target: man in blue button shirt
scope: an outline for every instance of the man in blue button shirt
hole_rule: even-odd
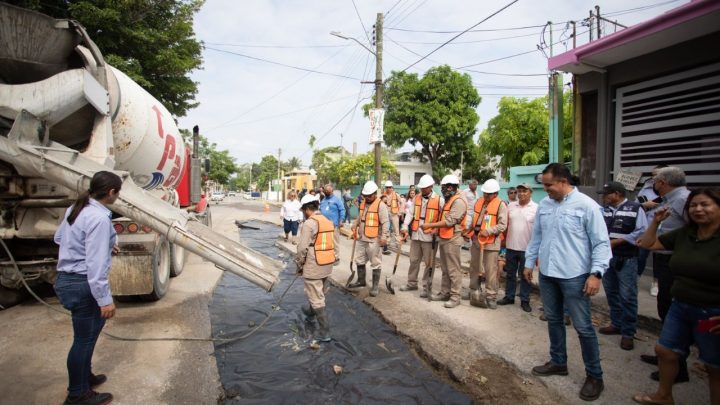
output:
[[[581,399],[588,401],[596,400],[604,389],[597,337],[591,321],[590,298],[599,291],[602,276],[608,268],[611,255],[609,239],[601,208],[594,200],[578,191],[572,184],[572,177],[568,168],[561,163],[552,163],[543,170],[542,183],[548,196],[539,203],[530,243],[527,249],[524,273],[526,280],[532,281],[532,270],[538,259],[540,268],[540,291],[548,326],[551,360],[543,365],[532,368],[533,374],[542,376],[567,375],[566,329],[564,325],[563,306],[569,313],[579,338],[587,377],[579,395]]]
[[[325,197],[320,204],[320,213],[323,215],[333,223],[335,227],[334,236],[334,245],[336,260],[335,265],[339,264],[339,255],[340,235],[339,231],[341,224],[345,217],[345,209],[343,201],[333,193],[333,188],[331,184],[324,185],[323,191]]]

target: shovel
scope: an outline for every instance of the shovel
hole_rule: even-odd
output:
[[[401,253],[402,243],[403,245],[402,241],[400,241],[397,248],[397,252],[394,264],[392,275],[391,277],[386,276],[385,283],[386,287],[389,292],[394,295],[395,291],[393,285],[393,280],[398,264]]]
[[[434,235],[433,237],[432,244],[432,256],[429,265],[427,269],[428,273],[427,290],[428,294],[427,299],[428,301],[432,301],[432,286],[434,274],[435,262],[438,247],[438,243]]]
[[[481,290],[482,290],[482,281],[478,279],[478,288],[471,293],[470,298],[470,304],[477,307],[486,308],[487,306],[485,301],[485,297]],[[480,274],[485,274],[484,263],[484,244],[480,243],[480,259],[479,257],[480,265]]]
[[[356,244],[357,239],[355,235],[353,235],[353,240],[351,256],[350,263],[350,267],[351,273],[345,285],[346,289],[352,281],[356,273],[353,267],[355,250]]]

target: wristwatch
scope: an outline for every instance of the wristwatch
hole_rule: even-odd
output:
[[[602,273],[598,271],[597,271],[590,273],[590,275],[595,277],[599,279],[602,279]]]

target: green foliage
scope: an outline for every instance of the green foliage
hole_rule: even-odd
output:
[[[286,161],[281,163],[281,167],[284,172],[285,170],[285,173],[289,172],[302,166],[302,161],[297,157],[292,157]]]
[[[253,164],[252,169],[252,175],[253,181],[257,183],[257,188],[260,190],[267,190],[268,184],[273,180],[278,179],[278,161],[276,157],[270,154],[268,154],[262,158],[259,164]]]
[[[325,184],[330,181],[332,181],[333,172],[336,168],[335,165],[341,158],[342,148],[338,146],[330,146],[325,148],[314,150],[311,162],[311,168],[317,172],[317,184]]]
[[[86,29],[90,37],[98,46],[108,63],[122,71],[160,101],[174,116],[184,116],[188,110],[196,106],[197,83],[192,81],[187,74],[202,66],[202,48],[193,31],[193,18],[203,4],[204,0],[73,0],[10,0],[11,4],[32,9],[57,18],[70,18],[79,21]]]
[[[199,137],[199,152],[198,156],[201,158],[206,158],[210,160],[210,172],[207,174],[209,179],[223,185],[228,185],[232,175],[238,171],[235,160],[230,154],[228,150],[217,150],[217,143],[210,143],[208,139],[201,134]],[[180,129],[179,131],[182,137],[183,141],[186,145],[192,146],[192,132],[186,129]]]
[[[471,179],[475,179],[481,184],[488,179],[493,178],[495,174],[490,160],[486,154],[484,154],[479,145],[474,144],[464,153],[463,176],[463,180]]]
[[[335,184],[337,188],[341,188],[364,183],[374,175],[374,153],[373,151],[354,157],[345,157],[329,165],[330,169],[326,175],[327,181]],[[398,173],[395,167],[386,155],[381,158],[381,169],[384,177],[396,176]]]
[[[488,127],[481,133],[480,142],[480,149],[485,155],[501,157],[499,165],[504,172],[511,167],[547,163],[549,159],[549,120],[548,101],[547,97],[533,99],[509,97],[503,97],[498,104],[498,114],[488,122]],[[572,102],[571,95],[568,91],[564,97],[563,109],[564,113],[563,131],[564,143],[564,156],[567,161],[571,158],[572,138]]]
[[[308,141],[308,145],[309,145],[311,149],[314,149],[317,139],[315,135],[311,134]]]
[[[420,149],[415,155],[423,161],[429,161],[437,177],[443,170],[459,168],[460,164],[461,151],[471,148],[479,119],[476,111],[481,99],[473,85],[470,76],[453,70],[446,65],[429,69],[421,79],[417,74],[404,72],[393,72],[387,81],[383,99],[383,104],[386,111],[384,127],[386,144],[391,147],[401,147],[407,142]],[[374,105],[368,104],[364,106],[366,112]]]
[[[247,191],[250,189],[250,185],[252,177],[251,171],[252,167],[252,164],[242,164],[237,167],[237,171],[236,176],[231,179],[230,184],[230,189],[237,191]]]

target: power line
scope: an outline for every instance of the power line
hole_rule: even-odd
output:
[[[357,78],[333,73],[329,72],[318,71],[313,69],[285,64],[280,62],[274,61],[239,53],[215,48],[211,47],[205,47],[205,49],[213,50],[213,51],[230,54],[241,57],[249,59],[263,62],[302,71],[318,74],[320,74],[358,81],[362,79]]]
[[[287,49],[322,48],[341,48],[350,46],[349,44],[345,45],[283,45],[261,44],[253,44],[231,43],[202,42],[206,45],[221,46],[239,47],[250,48],[269,48],[276,49],[274,48]]]
[[[389,30],[405,32],[421,33],[442,34],[464,33],[467,32],[486,32],[509,31],[522,30],[526,29],[537,28],[542,28],[548,24],[543,24],[541,25],[535,25],[518,27],[514,27],[491,29],[482,29],[461,31],[453,30],[422,30],[408,29],[393,27],[386,27],[385,30]],[[552,25],[561,25],[565,23],[556,23]]]
[[[603,16],[615,16],[632,13],[638,11],[643,11],[649,9],[658,7],[677,2],[681,0],[669,0],[669,1],[641,6],[634,8],[612,12],[603,13]]]
[[[414,13],[428,1],[429,0],[424,0],[419,4],[418,4],[415,8],[400,19],[401,20],[395,21],[395,24],[399,24],[406,20],[408,17]]]
[[[210,130],[219,128],[224,126],[236,120],[260,107],[296,85],[299,83],[311,74],[309,71],[302,76],[271,96],[262,101],[229,120],[215,127],[210,128]],[[328,62],[341,53],[344,49],[343,48],[326,59],[314,68],[318,68]]]
[[[469,31],[500,13],[514,4],[519,0],[514,0],[509,3],[480,21],[462,32],[454,36],[444,43],[440,45],[414,63],[402,70],[402,73],[428,57],[446,45],[459,37]]]
[[[348,115],[354,111],[356,107],[360,104],[360,102],[366,99],[368,99],[371,97],[366,97],[359,100],[353,105],[341,118],[322,135],[318,138],[317,138],[315,142],[316,144],[325,137],[343,121]],[[309,148],[298,157],[301,158],[308,152],[312,150],[312,148]]]
[[[363,21],[356,5],[355,0],[351,0],[355,11],[360,23],[369,45],[372,46],[372,42],[370,39],[367,29],[366,29]]]
[[[390,13],[399,3],[403,1],[404,0],[398,0],[392,7],[385,12],[385,14],[386,16],[390,14]]]
[[[480,71],[468,69],[461,69],[469,72],[479,74],[493,75],[504,76],[515,76],[522,77],[543,76],[547,76],[547,73],[528,74],[514,73],[504,73],[492,72]]]
[[[447,45],[458,45],[476,43],[489,42],[501,40],[521,38],[535,36],[539,34],[539,32],[535,32],[535,33],[519,35],[502,37],[490,38],[477,40],[459,41],[454,42]],[[411,41],[394,41],[398,43],[409,44],[432,45],[442,44],[442,42],[433,42]]]

